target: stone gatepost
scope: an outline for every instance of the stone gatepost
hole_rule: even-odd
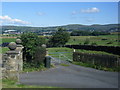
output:
[[[22,41],[20,39],[16,39],[16,45],[17,43],[16,52],[17,50],[19,54],[18,61],[18,66],[19,68],[18,67],[19,71],[22,71],[23,69],[23,48],[25,48],[21,45]]]
[[[11,50],[6,52],[6,57],[7,57],[5,62],[4,65],[5,69],[3,73],[1,74],[3,74],[3,78],[6,78],[14,80],[18,80],[18,76],[19,72],[18,67],[19,69],[18,65],[19,61],[18,63],[19,53],[20,52],[16,51],[17,44],[15,42],[11,42],[8,46],[8,48]]]

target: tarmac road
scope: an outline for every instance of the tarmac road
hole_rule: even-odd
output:
[[[61,87],[66,88],[118,88],[118,73],[116,72],[112,72],[102,71],[90,68],[88,68],[76,65],[70,64],[69,65],[71,66],[66,66],[56,65],[56,67],[55,68],[51,68],[45,71],[34,72],[24,73],[20,74],[20,83],[28,85],[32,85],[47,86]]]

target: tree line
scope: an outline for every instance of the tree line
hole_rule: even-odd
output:
[[[90,31],[92,32],[88,31],[74,30],[76,31],[71,31],[73,32],[69,35],[74,36],[92,36],[105,35],[109,35],[110,33],[109,32],[97,31]]]

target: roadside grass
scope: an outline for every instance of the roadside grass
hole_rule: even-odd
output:
[[[67,67],[67,66],[71,66],[70,65],[62,63],[59,65]]]
[[[45,66],[44,68],[38,67],[40,68],[30,67],[32,68],[27,68],[23,69],[22,73],[26,72],[30,72],[39,71],[45,71],[46,70]]]
[[[31,85],[17,84],[17,81],[8,79],[3,79],[2,82],[2,88],[57,88],[59,87],[46,86],[41,86]]]
[[[69,40],[66,44],[67,45],[84,45],[85,40],[88,39],[89,40],[89,44],[87,45],[91,45],[92,43],[96,43],[97,45],[108,46],[119,46],[118,42],[119,43],[117,40],[118,40],[118,35],[101,35],[99,36],[71,36]]]
[[[33,63],[23,62],[23,69],[22,74],[24,72],[28,72],[39,71],[43,71],[47,69],[47,68],[44,67],[44,64],[40,64],[39,66],[35,66],[37,65]]]

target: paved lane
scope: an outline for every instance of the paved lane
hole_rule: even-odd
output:
[[[31,85],[49,86],[61,87],[68,88],[117,88],[118,86],[118,73],[114,72],[110,72],[102,71],[90,68],[88,68],[84,67],[71,64],[69,65],[71,66],[64,66],[56,65],[56,67],[55,68],[51,68],[45,71],[35,72],[26,73],[20,74],[20,82],[24,84]]]

